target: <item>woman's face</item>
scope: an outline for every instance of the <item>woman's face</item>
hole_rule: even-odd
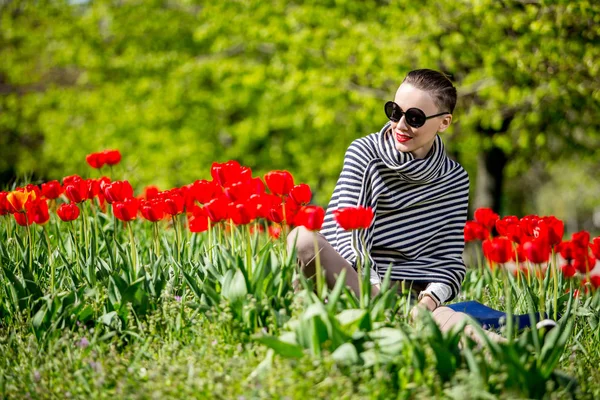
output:
[[[416,158],[424,158],[428,153],[431,148],[437,133],[443,131],[448,128],[452,120],[452,115],[447,114],[441,116],[428,119],[422,127],[415,128],[408,125],[404,116],[396,123],[392,121],[391,126],[397,150],[403,152],[409,152]],[[404,112],[410,108],[418,108],[422,110],[426,116],[434,115],[449,110],[439,110],[429,93],[416,88],[409,84],[403,82],[397,90],[394,101]]]

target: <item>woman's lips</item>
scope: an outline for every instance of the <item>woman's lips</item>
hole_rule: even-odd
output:
[[[404,143],[412,139],[412,137],[399,133],[395,133],[396,138],[398,142],[403,143]]]

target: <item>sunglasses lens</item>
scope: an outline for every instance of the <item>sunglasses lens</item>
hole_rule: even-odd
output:
[[[409,126],[416,128],[423,126],[426,121],[426,117],[424,113],[420,110],[415,108],[410,108],[410,109],[406,111],[405,115],[406,117],[406,121]]]
[[[394,122],[398,122],[400,120],[401,116],[401,112],[398,106],[393,102],[390,101],[385,104],[385,111],[386,115],[390,120]]]

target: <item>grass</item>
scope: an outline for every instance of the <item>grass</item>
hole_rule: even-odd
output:
[[[460,300],[473,299],[498,309],[504,309],[508,292],[514,313],[552,311],[555,303],[563,317],[560,328],[541,340],[537,332],[527,330],[505,345],[477,345],[457,332],[442,334],[428,318],[410,323],[407,299],[396,296],[392,288],[362,302],[342,288],[327,292],[328,303],[312,293],[310,282],[303,282],[308,291],[293,293],[294,256],[286,253],[282,242],[247,230],[217,226],[211,234],[189,234],[182,223],[177,230],[161,222],[158,252],[149,222],[137,221],[131,224],[133,237],[109,216],[86,204],[85,221],[77,220],[72,227],[53,218],[45,227],[31,226],[31,243],[25,229],[6,217],[0,224],[0,397],[4,398],[207,398],[230,399],[274,398],[457,398],[599,398],[600,294],[582,294],[578,300],[562,293],[573,283],[561,278],[559,297],[555,299],[548,274],[532,281],[510,278],[499,268],[493,273],[481,266],[468,270]]]

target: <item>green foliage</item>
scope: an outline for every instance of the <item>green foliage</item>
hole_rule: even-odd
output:
[[[597,88],[600,5],[591,1],[501,2],[489,0],[474,2],[339,1],[323,2],[251,1],[193,2],[189,1],[117,2],[33,2],[21,0],[1,3],[2,31],[0,35],[1,80],[0,115],[1,165],[5,178],[32,171],[42,180],[75,173],[90,175],[83,156],[104,148],[118,148],[125,154],[125,172],[137,185],[154,184],[166,188],[202,178],[210,162],[237,159],[262,174],[271,169],[287,169],[316,189],[316,201],[326,203],[339,172],[344,151],[353,139],[378,130],[386,122],[380,105],[391,96],[407,71],[426,66],[451,73],[460,91],[454,126],[445,136],[450,148],[474,175],[477,149],[494,144],[510,154],[514,176],[526,169],[531,158],[554,160],[556,155],[567,152],[597,157],[600,99]]]

